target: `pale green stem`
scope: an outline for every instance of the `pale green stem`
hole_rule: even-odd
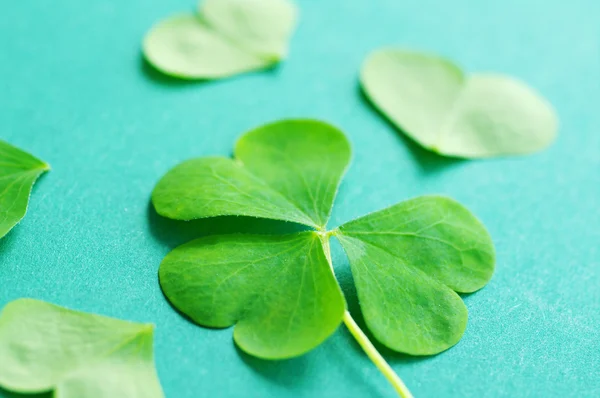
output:
[[[360,328],[354,320],[349,312],[345,310],[343,317],[343,321],[346,326],[355,339],[370,359],[387,379],[394,388],[400,397],[405,398],[413,398],[413,396],[398,375],[394,371]],[[332,272],[335,276],[331,258],[331,253],[329,241],[330,233],[319,233],[324,251]]]
[[[367,355],[387,379],[394,388],[401,398],[414,398],[403,382],[373,345],[368,338],[356,323],[347,310],[344,314],[343,320],[346,326]]]

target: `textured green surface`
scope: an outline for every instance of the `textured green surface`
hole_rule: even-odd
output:
[[[338,0],[300,1],[301,22],[291,44],[290,58],[276,70],[205,84],[172,83],[147,70],[141,62],[140,40],[153,23],[176,10],[192,10],[194,5],[182,0],[153,2],[108,0],[87,2],[40,2],[33,13],[29,2],[8,2],[0,14],[0,34],[12,38],[1,43],[0,137],[49,162],[54,169],[35,184],[27,217],[0,242],[0,306],[17,297],[32,296],[78,309],[157,325],[155,336],[157,369],[167,397],[194,398],[200,393],[220,397],[395,397],[388,384],[343,329],[311,354],[281,363],[265,362],[240,353],[231,342],[231,331],[201,329],[176,313],[161,294],[157,279],[158,264],[172,248],[204,234],[224,233],[236,229],[269,231],[280,229],[278,225],[220,218],[186,223],[164,220],[149,209],[149,196],[158,179],[177,164],[192,157],[227,154],[240,133],[261,124],[285,117],[312,117],[327,120],[342,129],[352,142],[354,160],[338,193],[330,227],[423,193],[441,193],[454,197],[480,217],[494,237],[498,265],[492,280],[482,291],[463,297],[469,310],[469,325],[461,343],[440,355],[420,360],[382,351],[416,396],[488,397],[593,396],[599,395],[600,251],[599,209],[600,183],[600,72],[598,18],[600,4],[594,0],[555,1],[417,1],[377,0],[361,3]],[[369,51],[391,45],[427,50],[459,60],[467,71],[491,70],[516,76],[532,85],[555,105],[561,121],[561,134],[549,149],[528,157],[479,161],[453,161],[419,149],[403,138],[363,100],[358,91],[358,70]],[[356,292],[351,288],[350,271],[339,245],[332,246],[333,256],[352,312],[357,313]]]
[[[0,314],[0,386],[17,392],[32,393],[54,391],[54,397],[69,398],[83,397],[90,398],[110,398],[119,397],[142,398],[164,398],[154,366],[153,345],[153,325],[136,323],[71,310],[41,301],[29,299],[19,299],[7,304]]]

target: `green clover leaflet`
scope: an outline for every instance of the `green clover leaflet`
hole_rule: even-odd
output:
[[[29,154],[5,142],[0,140],[0,238],[4,236],[25,216],[27,209],[30,195],[33,185],[39,176],[50,169],[49,165]]]

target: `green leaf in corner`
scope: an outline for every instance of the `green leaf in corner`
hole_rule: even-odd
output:
[[[149,63],[165,74],[184,79],[213,79],[222,78],[253,70],[262,69],[276,64],[288,54],[288,43],[296,22],[297,8],[288,0],[205,0],[201,5],[200,14],[183,14],[170,17],[154,26],[146,36],[143,45],[144,54]]]
[[[464,333],[467,322],[467,310],[462,300],[455,292],[473,292],[484,286],[492,277],[495,261],[494,248],[490,237],[483,225],[466,209],[458,203],[448,198],[437,196],[422,196],[343,224],[335,234],[348,256],[365,321],[377,339],[391,349],[415,355],[428,355],[440,352],[456,344]]]
[[[39,176],[50,168],[47,164],[31,155],[5,142],[0,140],[0,238],[4,236],[24,217],[26,213],[30,195],[33,185]]]
[[[211,327],[228,327],[235,324],[234,338],[239,347],[255,356],[270,359],[281,359],[300,355],[314,348],[327,338],[340,324],[345,308],[344,298],[330,269],[318,236],[314,231],[278,236],[254,235],[234,235],[214,236],[198,239],[174,249],[163,261],[159,273],[161,287],[174,306],[200,325]]]
[[[117,397],[140,398],[164,398],[154,365],[153,352],[153,326],[129,322],[71,310],[33,299],[19,299],[6,305],[0,315],[0,387],[19,393],[39,393],[53,390],[56,397],[72,398],[113,398]]]
[[[446,59],[433,55],[393,49],[377,50],[366,59],[361,72],[361,84],[367,96],[377,108],[408,136],[425,148],[445,155],[468,158],[473,158],[525,154],[541,150],[549,145],[556,137],[558,121],[552,106],[542,97],[526,84],[508,76],[488,73],[466,76],[457,65]]]

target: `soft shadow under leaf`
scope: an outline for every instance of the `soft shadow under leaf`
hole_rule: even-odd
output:
[[[262,359],[249,355],[235,345],[237,352],[244,363],[250,367],[253,371],[261,376],[266,380],[280,385],[291,386],[301,383],[308,372],[308,359],[306,355],[289,359],[275,361]]]
[[[175,87],[180,87],[196,85],[205,83],[208,80],[191,80],[183,79],[171,76],[163,73],[158,70],[148,62],[141,53],[139,61],[141,71],[145,77],[154,83],[157,83],[164,86]]]
[[[1,388],[0,389],[0,398],[53,398],[53,396],[52,392],[41,393],[37,394],[21,394],[8,391]]]

